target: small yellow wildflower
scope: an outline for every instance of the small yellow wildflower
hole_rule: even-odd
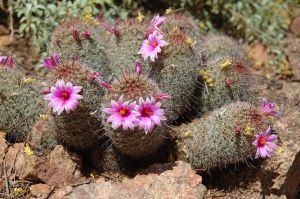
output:
[[[276,151],[277,156],[278,155],[282,155],[284,152],[284,148],[282,147],[278,147]]]
[[[209,87],[213,87],[214,83],[213,85],[213,79],[212,78],[208,78],[206,81],[206,82]]]
[[[190,131],[187,131],[183,132],[183,137],[187,138],[190,137],[191,137],[191,132]]]
[[[142,23],[145,17],[142,13],[141,15],[141,12],[139,12],[137,17],[136,18],[139,23]]]
[[[198,71],[198,72],[202,77],[202,79],[206,82],[209,87],[213,87],[214,84],[212,83],[214,82],[212,78],[210,73],[206,70],[202,70],[204,69]]]
[[[33,157],[33,152],[29,146],[25,146],[27,147],[24,147],[24,151],[27,155],[31,157],[32,155]]]
[[[220,64],[221,69],[223,70],[230,66],[232,63],[230,60],[226,59],[222,64]]]
[[[188,37],[185,41],[188,45],[192,47],[193,46],[196,44],[196,39],[191,39],[193,38]]]
[[[165,14],[167,15],[173,12],[172,8],[170,6],[169,8],[165,10]]]
[[[99,177],[98,173],[95,171],[94,171],[90,173],[90,175],[92,178],[96,178]]]
[[[25,84],[29,84],[35,81],[36,81],[36,79],[32,77],[30,77],[23,80],[24,85]]]
[[[172,30],[174,32],[178,31],[178,27],[176,26],[174,26]]]
[[[47,121],[49,117],[49,115],[45,114],[40,114],[39,116],[42,120]]]
[[[18,188],[14,188],[14,193],[16,196],[20,196],[23,192],[24,194],[24,189],[20,187],[16,187]]]
[[[88,22],[93,21],[93,18],[91,13],[88,13],[83,16],[83,20],[84,22]]]
[[[251,127],[247,126],[245,129],[245,134],[247,135],[251,135],[253,130]]]
[[[204,22],[200,22],[199,24],[199,28],[202,30],[205,30],[207,27],[205,23]]]

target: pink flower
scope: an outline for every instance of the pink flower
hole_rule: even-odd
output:
[[[13,68],[13,67],[15,63],[15,62],[12,57],[8,56],[0,56],[0,65],[7,66],[9,68]]]
[[[100,83],[98,84],[109,90],[112,88],[112,85],[104,81],[101,80],[97,83]]]
[[[234,82],[234,80],[230,79],[225,79],[224,81],[226,86],[229,86],[233,84]]]
[[[75,28],[73,29],[72,30],[72,36],[75,41],[78,42],[80,41],[80,36],[79,31]]]
[[[46,67],[51,70],[52,69],[56,67],[60,62],[60,57],[58,53],[54,53],[54,55],[46,58],[44,60],[43,66]]]
[[[142,66],[140,61],[138,60],[136,60],[135,63],[135,70],[136,74],[140,75],[142,71]]]
[[[263,112],[268,116],[273,116],[278,117],[281,115],[273,109],[275,109],[275,103],[269,102],[267,99],[263,98],[262,97],[262,101],[261,108],[262,112]]]
[[[93,71],[93,72],[89,74],[87,78],[88,82],[92,82],[93,81],[102,75],[98,72],[97,71]]]
[[[161,125],[161,121],[167,120],[166,119],[164,110],[160,108],[161,104],[160,102],[156,102],[154,98],[152,97],[149,99],[148,97],[144,102],[144,99],[140,97],[139,101],[139,105],[136,108],[139,114],[139,124],[138,124],[140,129],[144,129],[146,134],[151,130],[153,129],[155,125]]]
[[[159,30],[159,28],[163,23],[165,19],[165,17],[161,17],[158,15],[152,18],[154,19],[151,20],[151,24],[150,25],[147,29],[145,35],[144,33],[144,37],[146,37],[150,34],[154,32],[155,30]]]
[[[82,33],[83,37],[86,39],[90,39],[91,35],[91,32],[87,31],[86,31]]]
[[[123,130],[133,129],[131,130],[133,130],[136,125],[138,113],[134,110],[136,106],[136,102],[131,103],[127,102],[129,101],[123,102],[123,96],[121,96],[118,100],[117,102],[113,100],[111,102],[111,108],[106,108],[105,107],[104,112],[111,115],[107,120],[110,123],[112,123],[112,128],[115,129],[119,128],[122,124]]]
[[[260,157],[264,158],[266,157],[270,157],[272,152],[277,148],[277,145],[274,143],[272,142],[276,142],[278,136],[274,134],[271,134],[271,127],[269,126],[265,133],[261,132],[260,131],[258,135],[255,135],[255,140],[253,143],[253,145],[257,147],[257,150],[255,158],[259,158]]]
[[[166,100],[171,99],[171,96],[165,93],[157,93],[159,94],[155,95],[155,99],[158,101]]]
[[[53,112],[57,112],[59,116],[65,109],[68,114],[71,110],[75,110],[78,104],[78,99],[82,99],[82,96],[78,94],[81,91],[82,87],[80,86],[74,86],[69,82],[65,85],[64,81],[62,80],[58,80],[55,87],[51,87],[51,92],[44,97],[44,99],[50,101],[50,105],[53,109]]]
[[[162,39],[164,37],[156,31],[155,31],[147,37],[149,38],[145,40],[144,41],[140,50],[137,54],[141,54],[145,61],[149,56],[151,60],[152,61],[154,62],[154,59],[157,58],[157,54],[161,52],[161,47],[162,47],[168,44],[167,42]]]

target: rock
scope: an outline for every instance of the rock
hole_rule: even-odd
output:
[[[167,199],[178,198],[184,198],[188,199],[199,198],[203,198],[206,190],[206,188],[201,184],[202,178],[195,173],[189,164],[179,161],[175,163],[157,164],[151,166],[141,174],[138,175],[132,179],[128,179],[120,183],[112,182],[106,182],[103,178],[94,183],[82,185],[74,189],[67,198],[74,199],[98,199],[115,198],[122,199],[129,198],[133,199],[146,198],[163,198]]]
[[[59,178],[56,180],[61,181],[59,180],[64,179],[67,181],[72,179],[76,179],[82,177],[80,170],[81,161],[80,157],[76,154],[68,151],[61,145],[57,145],[54,149],[50,154],[50,163],[51,167],[55,168],[57,174],[55,175]]]
[[[70,194],[73,189],[73,187],[69,186],[62,188],[58,190],[52,195],[51,195],[49,199],[62,199],[69,194]]]
[[[261,68],[262,66],[266,65],[269,59],[267,51],[265,47],[261,44],[253,44],[255,45],[251,45],[249,50],[248,53],[248,57],[254,61],[254,64],[257,69]]]
[[[288,35],[287,40],[286,38],[284,44],[286,51],[287,56],[288,54],[288,59],[291,67],[292,69],[293,79],[300,80],[300,56],[299,58],[300,50],[300,38],[298,38],[292,35]]]
[[[8,149],[8,144],[7,146],[5,138],[5,134],[4,132],[0,132],[0,193],[3,186],[3,182],[2,178],[3,174],[3,166],[2,168],[3,162],[3,158],[5,157],[5,153],[6,153]]]
[[[280,110],[284,110],[285,114],[274,126],[274,129],[277,129],[280,136],[279,149],[268,159],[251,162],[254,164],[250,167],[246,165],[238,167],[238,171],[233,165],[232,167],[228,166],[228,170],[219,171],[215,171],[208,175],[202,175],[204,179],[204,183],[209,190],[206,196],[208,198],[220,196],[223,198],[251,198],[264,199],[290,198],[292,199],[300,197],[297,193],[300,183],[300,119],[300,90],[299,83],[289,83],[282,81],[284,87],[279,91],[273,92],[273,98]],[[272,91],[265,91],[272,94]]]
[[[298,36],[300,36],[300,16],[298,16],[294,18],[291,24],[290,28],[293,33]]]
[[[73,183],[78,180],[82,176],[79,169],[79,165],[80,159],[78,156],[67,151],[61,146],[59,145],[51,152],[49,160],[40,158],[34,155],[30,156],[23,152],[24,143],[18,143],[10,147],[7,153],[7,169],[15,168],[11,177],[17,177],[21,180],[26,180],[28,181],[45,183],[51,186],[67,185]]]
[[[34,184],[36,185],[32,185],[29,187],[30,193],[33,194],[31,195],[39,198],[43,198],[47,197],[51,190],[51,189],[48,185],[44,184]]]

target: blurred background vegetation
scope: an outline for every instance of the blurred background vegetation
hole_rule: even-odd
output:
[[[286,54],[282,45],[283,38],[285,37],[293,16],[295,8],[299,8],[300,0],[150,0],[49,0],[0,0],[0,24],[7,26],[11,25],[15,30],[15,34],[20,35],[29,35],[36,50],[42,57],[46,54],[49,38],[54,27],[62,20],[66,17],[84,17],[90,15],[95,16],[102,12],[107,19],[119,18],[136,17],[139,12],[145,15],[153,13],[158,13],[163,14],[167,8],[174,10],[179,9],[184,9],[192,13],[195,18],[198,22],[200,28],[205,31],[217,31],[234,37],[240,41],[249,44],[260,43],[267,47],[267,51],[273,58],[269,60],[268,65],[274,67],[280,73],[287,69],[286,62]],[[12,20],[4,20],[6,15],[11,16]],[[257,63],[258,68],[261,63]],[[11,21],[14,21],[13,25]]]

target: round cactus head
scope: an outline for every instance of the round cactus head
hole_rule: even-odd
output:
[[[194,168],[201,170],[210,170],[216,167],[223,167],[229,164],[235,164],[239,162],[245,162],[249,158],[258,157],[258,148],[254,145],[258,135],[267,130],[269,126],[269,114],[263,109],[245,102],[236,102],[227,105],[208,114],[199,119],[195,119],[192,123],[184,124],[176,129],[176,134],[179,138],[177,142],[180,159],[184,159],[191,163]]]
[[[156,151],[161,147],[165,140],[165,132],[162,123],[165,119],[164,112],[160,100],[162,99],[160,91],[156,83],[147,77],[141,74],[133,74],[123,73],[123,75],[115,80],[112,84],[110,88],[103,97],[102,108],[103,106],[102,121],[108,136],[117,150],[126,155],[136,157],[146,156]]]

